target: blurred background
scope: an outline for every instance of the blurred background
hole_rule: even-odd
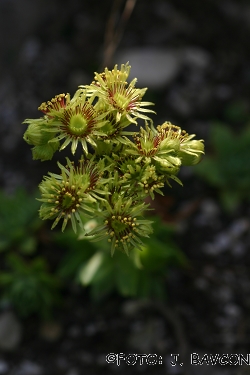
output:
[[[156,0],[105,0],[101,1],[79,0],[0,0],[0,259],[0,374],[29,375],[134,374],[207,375],[243,375],[249,373],[250,358],[240,365],[237,355],[242,352],[247,360],[250,347],[250,274],[249,237],[250,145],[250,4],[249,0]],[[37,106],[60,93],[74,93],[79,85],[91,83],[94,73],[128,61],[132,65],[131,78],[138,78],[137,88],[149,87],[144,100],[154,101],[156,114],[153,119],[156,126],[168,120],[205,141],[206,153],[203,162],[193,168],[185,167],[179,173],[185,187],[174,185],[153,201],[155,226],[154,235],[145,244],[145,251],[140,255],[144,268],[139,270],[123,253],[110,258],[105,244],[91,244],[76,239],[70,228],[62,234],[40,220],[37,213],[39,207],[37,186],[47,172],[57,170],[55,161],[33,161],[30,148],[23,140],[24,119],[40,117]],[[106,363],[107,353],[157,353],[157,364]],[[206,353],[237,353],[226,366],[190,365],[190,353],[198,353],[200,361]],[[182,365],[171,366],[171,353],[178,353]],[[98,256],[98,267],[90,273],[91,265]]]

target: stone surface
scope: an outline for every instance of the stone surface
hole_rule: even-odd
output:
[[[13,373],[13,375],[42,375],[43,373],[43,371],[41,367],[36,363],[29,360],[24,360],[19,366]]]
[[[172,49],[167,49],[148,47],[136,48],[121,50],[115,60],[119,64],[129,62],[131,66],[131,77],[136,77],[138,80],[138,87],[147,87],[150,89],[161,89],[168,85],[175,78],[179,71],[182,63],[181,55],[178,50]]]
[[[22,334],[22,327],[19,321],[15,315],[12,311],[9,311],[1,313],[0,318],[0,349],[4,350],[9,351],[13,350],[17,348],[21,340]]]
[[[2,375],[7,374],[9,370],[9,366],[8,363],[2,360],[0,360],[0,374]]]

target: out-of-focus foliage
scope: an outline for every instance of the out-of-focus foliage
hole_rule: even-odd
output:
[[[0,191],[0,251],[2,251],[16,247],[24,253],[31,253],[35,251],[37,244],[35,233],[39,228],[43,222],[38,217],[37,212],[39,207],[39,203],[35,198],[34,194],[30,195],[26,191],[19,189],[14,195],[8,195],[2,191]]]
[[[75,242],[73,233],[69,230],[59,236],[58,239],[63,246],[67,246],[68,250],[63,260],[59,269],[59,275],[66,277],[73,277],[84,286],[90,286],[91,295],[94,300],[99,300],[107,296],[112,292],[116,292],[121,296],[153,298],[157,298],[162,299],[166,297],[166,280],[169,267],[174,266],[180,267],[187,266],[188,262],[183,252],[178,248],[173,239],[173,230],[160,222],[159,218],[154,217],[154,234],[146,240],[142,251],[132,251],[129,257],[119,252],[115,253],[114,258],[110,258],[109,247],[105,240],[100,243],[91,243],[86,240]]]
[[[13,195],[8,195],[0,190],[0,251],[2,249],[0,271],[0,302],[2,306],[6,305],[11,305],[18,313],[21,317],[26,317],[34,313],[38,314],[41,318],[49,318],[52,313],[53,306],[59,301],[58,287],[61,282],[48,271],[47,261],[41,256],[35,256],[39,241],[38,232],[43,222],[37,216],[39,204],[35,198],[34,194],[30,195],[22,189],[16,191]]]
[[[7,269],[0,274],[0,285],[2,293],[2,301],[6,301],[11,304],[21,316],[26,317],[34,313],[38,313],[43,318],[49,318],[52,311],[52,307],[58,302],[58,280],[48,272],[47,265],[45,259],[38,257],[31,261],[26,261],[16,254],[9,254],[6,258],[6,267]]]
[[[211,129],[210,138],[210,143],[212,150],[209,156],[208,152],[201,165],[197,165],[195,168],[196,173],[210,184],[218,189],[221,201],[225,209],[230,211],[235,209],[242,201],[244,199],[250,199],[249,189],[250,191],[250,171],[249,167],[250,153],[250,126],[246,126],[240,133],[232,131],[227,125],[219,123],[214,123]]]
[[[166,290],[168,270],[173,266],[180,267],[188,265],[186,257],[176,244],[174,240],[174,231],[171,227],[164,225],[158,217],[148,218],[154,221],[152,237],[146,239],[141,251],[135,250],[130,253],[129,257],[121,252],[117,252],[111,258],[109,244],[105,239],[99,242],[90,242],[87,238],[76,240],[74,231],[69,228],[64,232],[48,232],[42,221],[37,218],[37,208],[36,200],[23,191],[19,191],[11,197],[0,192],[2,198],[0,215],[1,225],[1,249],[6,251],[1,251],[0,274],[0,307],[8,305],[12,306],[20,316],[25,317],[35,314],[44,319],[50,318],[53,314],[53,310],[59,303],[63,301],[62,294],[69,284],[75,283],[89,289],[91,298],[96,301],[104,299],[113,293],[126,297],[164,299],[167,294]],[[83,217],[83,222],[87,231],[92,229],[96,224],[94,220]],[[50,257],[47,246],[57,253],[61,253],[60,261],[55,262],[56,257]]]

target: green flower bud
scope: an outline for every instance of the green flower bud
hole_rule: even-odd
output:
[[[30,145],[38,146],[45,145],[53,138],[53,134],[46,132],[46,124],[45,126],[43,121],[42,124],[37,123],[34,119],[34,122],[30,123],[23,137],[26,142]]]
[[[181,160],[179,157],[175,157],[170,155],[169,154],[166,158],[160,157],[155,156],[154,159],[156,161],[155,166],[156,164],[156,169],[159,173],[175,175],[178,173],[182,163],[181,164]]]
[[[204,153],[204,145],[203,140],[191,140],[182,144],[181,145],[180,150],[178,153],[178,155],[181,159],[183,165],[190,166],[197,164],[200,162],[201,158]]]
[[[159,147],[159,151],[168,151],[168,153],[171,149],[173,153],[176,155],[180,148],[180,143],[179,139],[172,139],[166,138],[160,143]]]

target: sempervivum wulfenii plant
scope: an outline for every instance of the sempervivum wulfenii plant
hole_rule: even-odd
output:
[[[154,103],[141,101],[147,89],[136,88],[136,79],[128,82],[130,67],[128,63],[118,69],[117,65],[111,71],[106,68],[102,74],[95,73],[94,81],[89,85],[80,86],[72,98],[67,94],[58,95],[50,101],[41,104],[38,109],[44,114],[38,119],[28,119],[23,122],[29,125],[24,135],[25,141],[32,146],[33,159],[50,160],[56,151],[69,147],[73,156],[79,144],[82,150],[82,158],[78,161],[70,161],[67,157],[65,166],[58,163],[61,174],[48,173],[39,186],[42,204],[39,212],[41,219],[53,219],[52,229],[62,220],[62,231],[70,220],[74,231],[79,227],[86,237],[92,240],[107,239],[111,246],[111,255],[117,248],[128,254],[131,249],[143,247],[142,239],[152,233],[151,222],[143,217],[143,213],[149,208],[144,199],[149,195],[154,199],[154,193],[162,193],[162,187],[171,179],[181,184],[177,175],[182,165],[193,165],[199,162],[204,151],[203,140],[194,140],[195,135],[189,135],[179,127],[167,122],[155,128],[148,114],[154,112],[146,107]],[[82,221],[84,217],[95,219],[97,224],[90,230],[85,229]],[[145,126],[140,128],[138,132],[128,131],[128,126],[132,124],[138,125],[138,119],[145,122]]]

